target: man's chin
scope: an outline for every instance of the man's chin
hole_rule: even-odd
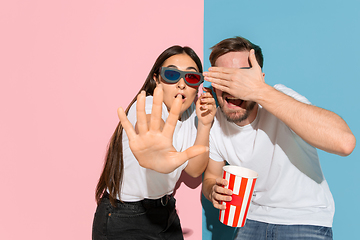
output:
[[[220,110],[222,111],[226,118],[229,122],[233,122],[237,124],[239,124],[247,119],[250,115],[250,114],[253,110],[256,104],[257,103],[253,102],[249,105],[248,105],[247,109],[239,108],[239,110],[234,111],[233,109],[229,109],[223,106],[220,106]]]
[[[236,117],[232,116],[226,116],[225,114],[227,121],[232,122],[234,123],[239,124],[246,120],[247,118],[247,116]]]
[[[240,111],[233,111],[225,110],[222,108],[220,108],[220,109],[228,121],[231,122],[238,123],[246,119],[247,117],[247,116],[246,112],[241,113]]]

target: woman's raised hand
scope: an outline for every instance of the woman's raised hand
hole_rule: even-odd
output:
[[[203,124],[204,126],[209,125],[211,126],[217,110],[215,100],[212,95],[211,93],[211,89],[205,88],[202,89],[205,91],[201,94],[196,103],[196,111],[198,119],[199,119],[199,123]]]
[[[168,117],[163,128],[161,129],[163,121],[161,117],[162,113],[163,91],[161,87],[156,87],[154,91],[152,111],[149,124],[148,124],[145,107],[146,96],[144,90],[137,96],[137,105],[136,109],[137,115],[137,132],[136,132],[122,108],[118,108],[118,115],[122,125],[127,134],[129,141],[129,145],[134,155],[142,167],[154,170],[161,173],[170,173],[180,166],[189,159],[208,151],[208,148],[204,146],[193,146],[182,152],[177,152],[173,145],[172,146],[173,135],[181,109],[182,101],[181,96],[176,97],[173,103]]]

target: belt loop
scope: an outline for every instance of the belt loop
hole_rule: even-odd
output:
[[[169,200],[169,196],[167,195],[165,195],[165,196],[161,198],[161,202],[162,206],[166,206],[168,204]],[[163,199],[166,198],[166,202],[164,204]]]

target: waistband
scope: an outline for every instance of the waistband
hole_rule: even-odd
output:
[[[124,202],[117,199],[115,199],[117,205],[127,204],[131,205],[135,205],[142,206],[146,208],[164,207],[168,205],[169,201],[171,200],[175,201],[174,197],[171,195],[164,195],[164,196],[158,199],[144,199],[140,201],[132,202]],[[105,198],[109,199],[109,193],[105,191],[102,197]]]

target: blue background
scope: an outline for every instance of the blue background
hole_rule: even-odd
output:
[[[360,132],[359,127],[356,123],[359,116],[359,98],[360,81],[359,74],[360,58],[360,25],[360,1],[322,1],[318,0],[292,1],[226,1],[205,0],[204,31],[204,65],[206,70],[210,65],[208,59],[211,47],[223,39],[236,36],[245,37],[262,48],[264,56],[264,65],[265,81],[270,85],[281,83],[293,89],[306,97],[315,105],[332,111],[340,115],[347,122],[357,139]],[[334,239],[357,239],[356,230],[358,226],[360,214],[360,195],[359,191],[360,175],[359,151],[357,146],[349,157],[338,156],[319,150],[320,160],[325,177],[328,182],[335,201],[336,208],[333,225]],[[203,239],[230,239],[233,229],[221,224],[218,220],[218,211],[213,209],[209,201],[203,199]]]

